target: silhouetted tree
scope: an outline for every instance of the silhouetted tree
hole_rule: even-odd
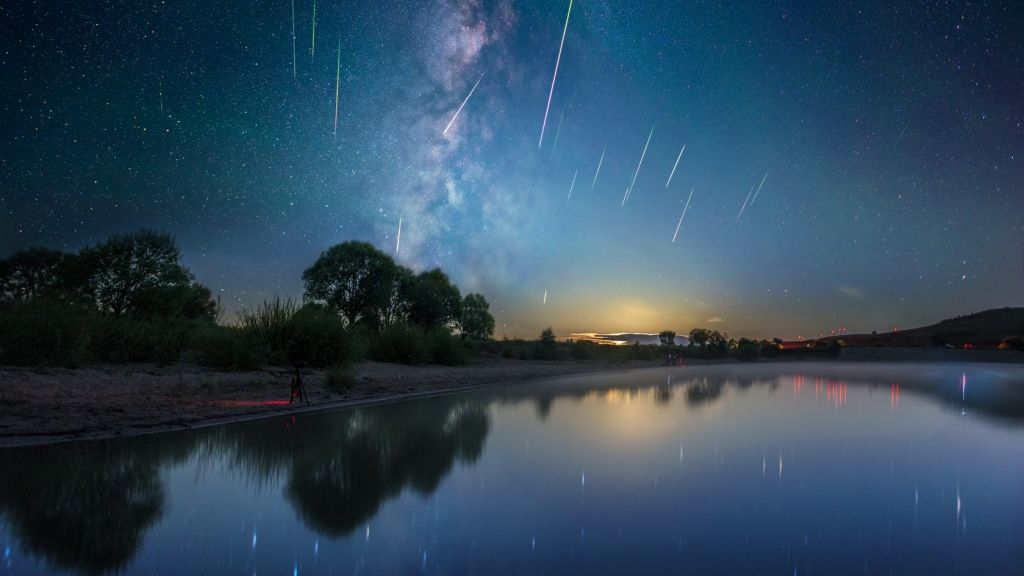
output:
[[[461,297],[458,289],[440,268],[435,269],[418,274],[409,291],[409,318],[412,323],[421,327],[430,328],[450,327],[457,323],[461,315]]]
[[[390,317],[395,310],[395,284],[399,271],[391,257],[366,242],[350,241],[332,247],[321,254],[311,267],[305,270],[302,276],[305,286],[305,300],[325,306],[340,313],[350,325],[364,320],[375,329],[380,329],[385,319]]]
[[[462,336],[480,339],[489,339],[493,334],[495,322],[489,311],[489,304],[483,295],[476,293],[472,293],[465,296],[462,301],[460,325]]]
[[[26,301],[49,293],[58,285],[58,267],[67,255],[59,251],[36,247],[15,253],[6,259],[0,261],[0,301]]]
[[[160,315],[180,315],[187,311],[201,317],[210,317],[215,309],[209,298],[209,290],[196,283],[192,275],[181,263],[181,253],[175,241],[169,235],[144,229],[130,234],[113,236],[103,243],[83,249],[71,267],[69,283],[76,284],[79,291],[102,312],[117,316],[129,313]]]
[[[659,339],[662,345],[670,346],[675,344],[676,333],[671,330],[664,330],[659,333]]]

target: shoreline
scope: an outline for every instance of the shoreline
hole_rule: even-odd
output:
[[[304,383],[311,404],[288,403],[291,372],[284,368],[270,368],[246,372],[216,370],[187,362],[161,366],[150,364],[106,364],[73,368],[0,366],[0,449],[88,440],[97,440],[196,429],[270,417],[401,401],[496,386],[531,383],[569,375],[619,371],[664,366],[663,361],[636,361],[618,365],[589,361],[538,361],[482,357],[465,366],[404,365],[365,361],[351,367],[351,384],[343,390],[329,389],[322,369],[304,372]],[[1024,353],[974,354],[943,350],[918,352],[902,349],[873,349],[836,358],[797,358],[744,361],[729,358],[688,361],[691,367],[731,364],[748,365],[814,361],[846,363],[877,362],[913,363],[990,362],[994,360],[1024,365]]]
[[[197,429],[262,418],[400,401],[517,383],[530,383],[567,375],[656,367],[658,362],[633,362],[621,365],[575,361],[533,361],[481,358],[466,366],[402,365],[363,361],[351,367],[352,384],[342,392],[327,388],[324,370],[304,371],[304,383],[310,403],[288,403],[291,372],[277,367],[247,372],[222,371],[185,363],[161,366],[150,364],[100,365],[75,368],[0,367],[0,449],[125,437]]]

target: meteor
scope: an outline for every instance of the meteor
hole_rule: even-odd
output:
[[[747,206],[747,205],[754,190],[754,186],[752,185],[745,200],[737,217],[738,222]]]
[[[543,296],[542,304],[546,304],[548,292],[549,291],[545,290]]]
[[[296,45],[295,22],[295,7],[294,0],[292,0],[291,6],[292,18],[292,36],[293,58],[293,78],[295,78],[297,74],[296,57]]]
[[[445,135],[455,121],[462,110],[470,98],[482,79],[485,74],[481,74],[481,76],[474,85],[460,106],[457,110],[448,124],[442,133],[442,135]]]
[[[757,188],[756,192],[755,192],[753,197],[750,202],[750,206],[754,206],[753,205],[764,183],[766,178],[767,178],[768,173],[766,170],[766,172],[760,183]]]
[[[312,19],[312,34],[311,53],[311,57],[315,56],[315,43],[316,21],[316,0],[313,0]]]
[[[559,49],[551,85],[540,136],[538,144],[538,148],[542,148],[543,139],[551,103],[560,63],[563,48],[572,6],[573,0],[570,0]]]
[[[650,132],[637,167],[629,187],[627,189],[622,202],[622,207],[627,202],[633,188],[636,179],[643,162],[647,150],[654,131],[654,127],[653,124]]]
[[[672,170],[669,176],[665,186],[667,189],[675,173],[686,145],[684,144],[678,155]]]
[[[578,174],[578,169],[574,174],[570,188],[567,198],[567,202],[571,198],[572,194]]]
[[[334,136],[336,139],[337,133],[338,116],[339,106],[340,84],[340,39],[339,37],[337,54],[336,75],[336,101],[334,117]]]
[[[401,238],[402,220],[402,215],[400,215],[398,226],[396,243],[395,254],[397,256],[399,251]]]
[[[684,204],[684,209],[678,223],[673,236],[672,242],[675,243],[677,237],[682,223],[684,218],[694,191],[695,187],[692,188],[685,205]]]
[[[594,175],[591,191],[593,192],[594,188],[596,185],[596,181],[598,177],[605,155],[607,147],[607,145],[605,145]]]
[[[556,134],[553,145],[552,152],[552,158],[557,150],[557,144],[558,142],[563,121],[568,102],[568,99],[563,105],[562,110],[560,114],[560,118],[556,130]]]

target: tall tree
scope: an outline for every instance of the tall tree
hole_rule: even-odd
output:
[[[194,299],[198,294],[188,294],[197,286],[191,273],[180,263],[181,253],[174,239],[166,234],[143,229],[133,233],[113,236],[103,243],[83,249],[79,254],[77,266],[82,282],[81,288],[100,311],[120,315],[131,312],[162,314],[167,311],[161,309],[164,303],[158,294],[178,293],[184,301]],[[199,289],[198,297],[209,297],[209,290]]]
[[[456,325],[461,315],[461,297],[458,289],[441,269],[437,268],[432,270],[420,273],[413,284],[410,293],[410,302],[409,317],[411,322],[417,325],[428,328],[444,327],[449,328]]]
[[[302,276],[305,286],[304,300],[326,306],[338,312],[350,324],[364,321],[375,328],[380,328],[389,312],[395,308],[395,281],[400,272],[391,257],[366,242],[348,241],[334,246],[322,253],[310,268],[305,270]]]
[[[675,344],[676,333],[671,330],[664,330],[659,333],[660,344],[670,346]]]
[[[484,340],[489,338],[493,335],[495,322],[489,311],[489,304],[484,296],[478,293],[466,294],[462,301],[460,325],[461,334],[465,337],[475,338]]]

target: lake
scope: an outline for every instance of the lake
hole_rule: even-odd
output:
[[[1005,574],[1020,573],[1024,559],[1024,367],[1011,365],[793,363],[647,369],[594,374],[392,403],[266,419],[193,431],[0,451],[0,539],[5,573],[244,574]]]

